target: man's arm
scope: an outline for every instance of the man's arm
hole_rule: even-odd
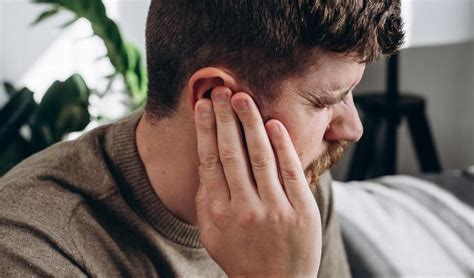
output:
[[[4,277],[87,277],[81,270],[81,267],[72,261],[55,243],[49,236],[34,228],[27,224],[9,221],[5,221],[5,219],[0,219],[0,271]]]
[[[23,165],[8,174],[0,179],[0,277],[85,277],[80,259],[67,227],[70,219],[71,211],[76,203],[66,198],[66,194],[52,183],[33,177],[25,178],[22,172],[26,171]]]

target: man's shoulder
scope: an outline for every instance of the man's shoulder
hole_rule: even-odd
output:
[[[16,166],[0,179],[0,225],[9,241],[0,244],[9,244],[8,242],[17,240],[22,236],[37,243],[41,242],[41,238],[52,243],[63,251],[74,250],[69,228],[76,209],[86,203],[106,198],[116,193],[118,189],[110,168],[104,144],[111,125],[104,125],[88,132],[75,140],[58,143],[28,158]]]
[[[32,223],[41,219],[50,224],[54,222],[62,226],[66,223],[59,223],[67,220],[76,205],[84,200],[102,198],[108,194],[113,194],[116,190],[116,186],[104,153],[103,140],[110,126],[106,125],[95,129],[85,134],[76,140],[58,143],[28,158],[16,166],[0,179],[0,218],[26,223]]]
[[[115,133],[123,130],[123,126],[131,126],[140,114],[136,113],[116,122],[100,126],[86,133],[74,140],[57,143],[35,154],[18,164],[0,179],[0,216],[7,217],[7,214],[16,219],[32,220],[47,217],[66,220],[78,204],[87,202],[100,201],[119,192],[119,179],[120,174],[116,164],[115,149]],[[129,140],[131,145],[133,140]]]
[[[21,188],[28,188],[29,195],[30,194],[47,187],[56,188],[53,190],[86,195],[93,197],[106,193],[112,188],[99,185],[113,180],[108,162],[110,158],[105,148],[105,138],[110,129],[111,125],[104,125],[88,132],[75,140],[57,143],[29,157],[17,165],[2,177],[0,179],[0,195],[4,196],[7,192],[20,193]]]
[[[11,178],[9,180],[0,182],[0,225],[7,227],[24,227],[24,229],[35,230],[45,235],[54,233],[59,234],[67,234],[67,226],[74,209],[82,200],[81,196],[76,194],[65,186],[42,177],[31,175],[23,179]]]

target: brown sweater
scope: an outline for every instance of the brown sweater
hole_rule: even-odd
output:
[[[59,143],[25,160],[0,179],[0,277],[48,276],[61,277],[212,277],[225,276],[224,272],[209,256],[199,240],[199,231],[197,227],[184,223],[169,212],[152,189],[137,151],[135,139],[135,129],[143,112],[140,111],[114,124],[102,126],[73,141]],[[350,276],[338,222],[333,210],[330,177],[326,176],[317,195],[317,201],[321,211],[323,227],[323,256],[318,277],[334,277],[341,278]]]

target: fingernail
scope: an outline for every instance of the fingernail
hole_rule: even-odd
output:
[[[245,100],[238,100],[235,102],[235,106],[238,111],[243,111],[247,109],[248,107],[248,105],[247,100],[243,99]]]
[[[269,128],[271,135],[275,136],[280,134],[281,132],[280,126],[276,123],[269,125]]]
[[[207,115],[211,113],[212,112],[212,108],[210,104],[206,103],[201,103],[203,104],[199,104],[197,108],[199,113],[202,115]]]
[[[217,93],[213,94],[214,98],[214,101],[221,103],[225,103],[227,100],[227,93],[225,92],[215,92]]]

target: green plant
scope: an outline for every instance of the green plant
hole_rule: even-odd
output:
[[[107,56],[114,67],[116,71],[108,77],[113,80],[117,74],[122,75],[128,92],[129,92],[133,102],[133,109],[139,107],[145,103],[147,92],[147,73],[142,61],[141,51],[133,44],[124,40],[116,23],[107,16],[105,7],[101,0],[32,0],[36,3],[50,4],[50,8],[39,15],[37,19],[33,22],[33,25],[37,24],[64,10],[70,11],[74,14],[74,18],[70,21],[61,26],[66,27],[83,17],[90,22],[93,32],[103,40],[107,50]]]
[[[90,123],[90,115],[88,110],[90,90],[80,75],[75,74],[63,82],[55,81],[47,91],[39,104],[34,101],[33,96],[33,92],[26,88],[19,90],[15,89],[10,83],[4,83],[5,90],[9,96],[9,100],[5,106],[0,110],[0,145],[4,147],[0,151],[0,176],[2,175],[17,163],[34,153],[47,147],[61,140],[67,134],[71,132],[83,130]],[[22,127],[26,128],[28,134],[25,136],[19,132]]]
[[[90,123],[91,117],[89,110],[89,97],[92,93],[80,75],[75,74],[63,82],[57,81],[52,84],[39,104],[34,101],[32,92],[26,88],[19,90],[9,83],[4,83],[5,89],[9,96],[9,101],[0,111],[0,161],[0,176],[26,157],[55,143],[62,140],[66,134],[76,131],[81,131]],[[33,0],[34,3],[47,4],[50,8],[39,15],[31,25],[35,25],[62,11],[71,11],[74,15],[74,19],[60,26],[64,29],[82,17],[90,22],[94,34],[102,39],[107,49],[107,56],[114,68],[114,73],[107,77],[110,81],[105,93],[107,92],[114,79],[118,75],[122,75],[126,90],[132,101],[130,109],[133,110],[143,105],[146,101],[147,89],[147,76],[139,49],[131,43],[124,40],[117,25],[107,16],[105,7],[101,0]]]

